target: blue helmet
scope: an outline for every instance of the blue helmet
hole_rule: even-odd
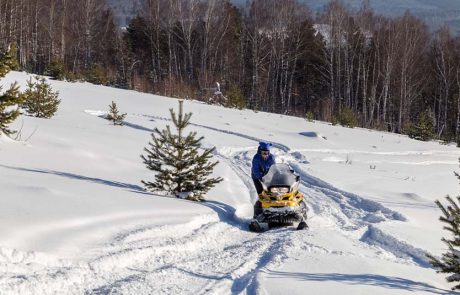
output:
[[[261,151],[270,151],[270,146],[271,148],[272,144],[268,142],[259,142],[259,145],[258,150]]]

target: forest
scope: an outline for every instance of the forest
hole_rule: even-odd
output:
[[[310,120],[322,120],[352,127],[357,126],[405,134],[418,139],[439,139],[460,143],[460,38],[444,26],[433,33],[423,21],[407,12],[399,17],[390,18],[375,14],[367,1],[363,1],[361,8],[353,11],[340,1],[334,0],[328,3],[321,13],[313,15],[306,5],[295,0],[251,0],[243,7],[236,6],[228,0],[146,0],[143,9],[125,28],[119,28],[105,0],[0,0],[0,51],[15,50],[20,70],[51,76],[58,80],[81,81],[175,97],[198,100],[236,107],[303,117]]]

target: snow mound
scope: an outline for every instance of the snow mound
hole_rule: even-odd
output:
[[[326,157],[322,159],[322,161],[327,162],[339,163],[344,161],[344,159],[343,158],[335,157]]]
[[[370,245],[379,247],[391,253],[397,257],[404,259],[411,260],[422,267],[430,268],[430,264],[427,259],[426,252],[407,243],[399,240],[392,236],[383,232],[383,231],[372,225],[369,225],[367,231],[363,235],[360,240]]]
[[[303,132],[299,133],[300,135],[313,138],[318,138],[319,136],[320,135],[316,132]]]
[[[388,220],[406,221],[407,220],[401,213],[394,211],[375,201],[369,200],[352,193],[343,191],[322,180],[315,177],[302,170],[301,166],[297,163],[291,163],[291,165],[296,172],[301,176],[302,182],[305,186],[322,192],[337,203],[340,207],[342,212],[348,217],[359,222],[376,223]]]
[[[8,143],[15,142],[15,141],[6,135],[4,134],[0,134],[0,143]]]
[[[1,247],[0,250],[0,264],[7,264],[14,265],[18,267],[22,267],[26,265],[34,264],[41,265],[49,267],[55,267],[65,265],[64,260],[58,258],[52,255],[44,253],[32,251],[20,251],[16,249],[5,248]]]
[[[101,117],[105,117],[108,113],[107,111],[95,110],[85,110],[84,112],[90,115]]]
[[[299,135],[300,135],[311,138],[315,138],[327,140],[327,137],[317,132],[309,131],[307,132],[300,132]]]
[[[305,156],[300,152],[294,151],[296,152],[291,152],[290,154],[294,159],[303,164],[309,164],[309,162]]]

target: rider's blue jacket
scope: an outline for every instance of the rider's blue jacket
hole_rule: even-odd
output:
[[[270,168],[275,162],[275,157],[270,153],[268,156],[267,160],[264,160],[261,154],[261,150],[259,148],[257,154],[253,157],[252,164],[252,169],[251,174],[253,179],[259,179],[259,180],[264,176],[265,176]]]

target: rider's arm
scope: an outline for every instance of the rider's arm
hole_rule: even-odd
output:
[[[263,176],[260,170],[260,163],[256,156],[255,156],[252,161],[252,177],[257,179],[261,179]]]

